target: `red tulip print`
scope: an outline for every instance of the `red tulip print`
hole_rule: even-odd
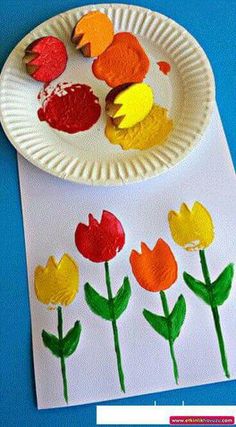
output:
[[[79,223],[75,233],[75,242],[78,250],[83,256],[93,262],[99,263],[108,261],[115,257],[118,252],[123,248],[125,241],[125,234],[121,223],[113,214],[107,211],[103,211],[100,223],[94,218],[92,214],[89,214],[89,225]]]
[[[111,321],[113,330],[114,346],[117,362],[117,366],[121,390],[125,393],[125,380],[123,371],[118,329],[117,324],[117,320],[127,308],[131,294],[131,289],[128,277],[124,277],[123,284],[114,297],[113,295],[109,267],[108,261],[114,258],[121,250],[125,243],[125,233],[121,223],[114,214],[107,211],[103,211],[100,223],[92,214],[89,214],[89,225],[79,223],[76,229],[75,236],[75,243],[79,252],[86,258],[93,262],[98,263],[104,262],[105,270],[105,279],[108,299],[101,295],[88,283],[85,284],[85,298],[88,305],[95,314],[106,320]]]

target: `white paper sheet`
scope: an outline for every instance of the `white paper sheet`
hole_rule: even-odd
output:
[[[64,310],[64,326],[67,331],[78,318],[83,328],[78,350],[66,360],[69,394],[69,404],[73,405],[119,398],[225,380],[220,360],[218,345],[210,308],[192,293],[183,282],[182,273],[184,269],[197,278],[202,278],[198,254],[187,252],[173,242],[168,226],[167,215],[170,209],[178,210],[182,201],[191,204],[197,199],[207,207],[213,218],[216,234],[214,242],[206,252],[212,278],[216,278],[227,264],[235,260],[236,249],[235,240],[236,199],[235,176],[220,118],[216,109],[213,115],[211,123],[197,148],[181,163],[168,172],[154,179],[138,184],[109,188],[88,187],[63,181],[41,171],[22,158],[18,156],[27,258],[33,341],[34,363],[38,404],[39,408],[66,406],[63,398],[60,362],[42,343],[41,333],[43,329],[57,334],[56,311],[50,311],[36,299],[33,284],[34,269],[38,264],[45,265],[49,255],[55,255],[58,261],[65,251],[72,255],[80,265],[80,290],[74,302]],[[110,263],[111,274],[114,292],[120,287],[124,276],[128,273],[132,287],[132,297],[128,307],[118,323],[127,390],[125,396],[119,388],[111,324],[91,312],[85,301],[83,286],[88,280],[98,292],[106,294],[103,264],[95,264],[83,258],[76,249],[74,242],[74,231],[79,222],[86,223],[89,212],[99,219],[103,209],[111,211],[122,221],[126,234],[126,243],[123,249]],[[132,248],[139,249],[140,242],[144,241],[153,247],[158,237],[164,238],[172,248],[179,265],[179,279],[166,293],[171,307],[182,292],[187,302],[187,316],[181,333],[175,344],[176,356],[178,360],[180,379],[179,386],[175,386],[169,352],[168,343],[150,327],[142,315],[143,307],[162,315],[160,296],[146,291],[138,285],[131,271],[128,259]],[[235,350],[236,312],[235,308],[236,288],[234,284],[231,294],[223,306],[219,308],[232,380],[236,377],[236,354]]]

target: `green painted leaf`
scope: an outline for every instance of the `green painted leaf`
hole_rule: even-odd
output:
[[[131,295],[131,288],[130,283],[128,277],[125,277],[122,286],[117,293],[117,295],[113,298],[113,302],[115,318],[118,319],[125,310],[127,308]]]
[[[113,321],[113,313],[116,320],[118,319],[125,310],[127,308],[131,294],[131,289],[128,277],[125,277],[122,286],[117,293],[116,297],[113,297],[111,302],[107,299],[101,295],[88,283],[85,284],[85,297],[86,301],[90,308],[93,312],[106,320]]]
[[[77,347],[80,339],[81,331],[81,325],[79,321],[76,321],[73,327],[71,328],[63,339],[62,342],[62,351],[64,356],[67,357],[68,357],[73,354]]]
[[[232,263],[227,266],[219,276],[212,284],[213,305],[215,306],[222,305],[228,297],[229,296],[232,285],[233,278],[234,274],[234,263],[233,265]]]
[[[179,336],[181,328],[184,322],[186,314],[186,303],[184,298],[183,295],[180,295],[172,311],[169,316],[169,320],[170,334],[171,338],[174,340]]]
[[[55,335],[49,333],[44,330],[42,332],[42,337],[44,345],[57,357],[61,357],[61,350],[59,340]]]
[[[202,282],[196,279],[190,275],[188,273],[184,272],[183,275],[184,280],[188,287],[198,296],[202,299],[208,304],[211,305],[209,293],[207,288],[205,284]]]
[[[88,305],[93,312],[101,317],[106,320],[112,320],[112,318],[110,306],[109,301],[98,293],[89,283],[86,283],[84,288],[85,292],[85,298]]]
[[[167,321],[165,317],[157,315],[145,309],[143,310],[143,314],[145,318],[155,331],[157,332],[163,337],[168,340],[169,338],[169,333]]]

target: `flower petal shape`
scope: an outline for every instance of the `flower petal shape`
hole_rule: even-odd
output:
[[[54,256],[50,256],[45,267],[39,266],[36,267],[34,277],[34,286],[37,299],[44,304],[69,305],[74,299],[78,291],[79,281],[79,272],[78,267],[74,259],[65,253],[58,264]]]
[[[131,252],[130,261],[133,273],[141,287],[152,292],[157,292],[168,289],[177,280],[178,268],[177,263],[171,250],[167,243],[163,240],[159,239],[152,251],[145,243],[141,243],[141,254],[134,250]]]
[[[200,202],[196,201],[191,209],[184,203],[181,205],[179,213],[174,211],[170,211],[168,217],[169,224],[171,233],[174,240],[177,244],[181,246],[188,251],[193,251],[202,250],[206,248],[211,244],[214,239],[214,225],[210,214],[208,211]]]
[[[75,241],[78,251],[86,258],[94,262],[105,262],[110,260],[115,257],[118,252],[123,248],[125,241],[125,234],[121,222],[117,219],[115,215],[107,211],[103,211],[100,223],[94,218],[92,214],[89,214],[89,224],[87,225],[80,223],[78,225],[75,234]]]

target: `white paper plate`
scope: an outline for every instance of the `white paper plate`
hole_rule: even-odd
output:
[[[77,8],[56,16],[38,26],[21,41],[11,53],[3,69],[0,84],[0,99],[1,119],[4,130],[11,142],[22,155],[36,166],[59,177],[80,183],[103,185],[114,185],[138,181],[158,175],[171,167],[187,156],[200,139],[210,119],[215,97],[215,88],[213,74],[205,53],[192,36],[183,28],[167,17],[140,7],[116,4],[111,5],[105,4]],[[151,62],[150,70],[145,80],[149,83],[154,90],[156,102],[169,110],[170,115],[174,121],[174,129],[165,144],[143,151],[135,150],[123,151],[120,146],[111,145],[103,133],[106,119],[104,111],[104,99],[110,89],[106,84],[95,78],[91,70],[92,60],[83,58],[75,49],[70,40],[72,30],[79,18],[91,9],[103,11],[113,20],[115,32],[126,31],[131,32],[137,36],[149,57]],[[52,85],[65,81],[89,84],[100,100],[103,112],[97,124],[91,130],[72,135],[52,129],[47,123],[38,121],[37,112],[40,105],[37,96],[43,84],[33,80],[26,72],[22,60],[24,49],[35,39],[46,35],[55,35],[66,43],[69,59],[66,70]],[[160,72],[157,65],[157,61],[168,61],[171,65],[171,71],[167,77]]]

